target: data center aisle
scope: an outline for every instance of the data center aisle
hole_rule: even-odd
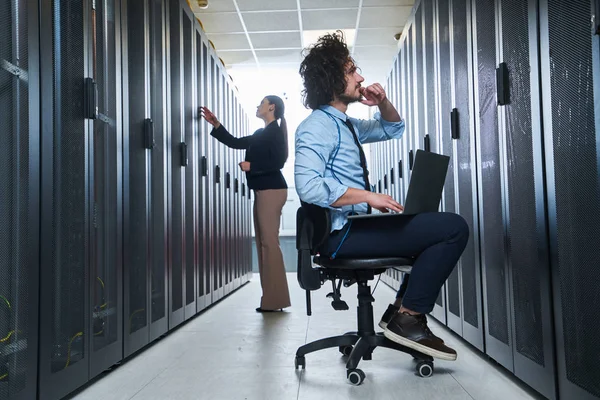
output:
[[[344,362],[336,348],[306,356],[306,371],[295,371],[294,356],[297,347],[309,341],[355,329],[356,292],[354,287],[344,290],[343,294],[350,307],[349,312],[334,311],[325,296],[330,287],[325,287],[313,295],[313,317],[306,317],[304,293],[298,286],[295,275],[291,272],[288,276],[293,307],[283,313],[259,314],[254,311],[260,297],[260,285],[256,274],[249,284],[198,316],[142,353],[110,372],[72,398],[81,400],[128,399],[142,400],[189,399],[247,400],[388,399],[466,399],[505,400],[532,399],[537,397],[490,363],[444,328],[432,323],[432,330],[458,351],[458,362],[437,361],[435,375],[430,378],[421,378],[415,375],[412,357],[385,349],[376,350],[371,361],[363,361],[360,365],[367,377],[363,385],[356,387],[346,384]],[[375,314],[378,319],[395,293],[380,281],[375,292]]]

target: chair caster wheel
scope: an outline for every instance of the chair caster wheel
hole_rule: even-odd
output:
[[[295,368],[298,369],[301,367],[303,369],[305,369],[305,357],[303,356],[296,356],[295,359]]]
[[[359,369],[352,369],[347,371],[347,377],[348,383],[349,383],[355,386],[362,384],[365,378],[365,375],[363,371]]]
[[[416,365],[416,370],[419,376],[424,377],[430,377],[433,375],[434,369],[433,362],[429,361],[421,361]]]
[[[350,356],[350,355],[353,350],[353,346],[349,345],[350,346],[339,346],[339,352],[345,356]]]

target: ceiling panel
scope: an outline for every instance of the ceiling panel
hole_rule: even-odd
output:
[[[363,7],[376,6],[413,6],[414,4],[414,0],[363,0]]]
[[[250,38],[255,49],[278,48],[302,48],[300,31],[295,32],[260,33],[250,33]]]
[[[363,8],[362,10],[359,28],[371,28],[394,27],[403,27],[410,15],[412,10],[412,6],[403,6],[401,7],[377,7]]]
[[[255,60],[253,55],[251,51],[230,51],[228,52],[219,52],[219,57],[223,59],[223,60],[227,66],[234,64],[255,64]]]
[[[214,44],[218,51],[223,50],[239,50],[244,49],[251,50],[245,33],[237,33],[233,34],[211,34],[210,39]]]
[[[237,0],[238,8],[239,6],[240,11],[259,11],[292,10],[297,11],[297,4],[296,0],[281,0],[271,1],[267,2],[258,0]]]
[[[394,37],[395,34],[403,32],[401,28],[378,28],[374,29],[359,29],[358,34],[356,38],[356,46],[383,45],[397,45],[397,41]]]
[[[269,63],[296,63],[299,65],[302,60],[301,57],[301,49],[297,49],[295,50],[257,50],[256,52],[259,62],[261,65]]]
[[[247,29],[249,32],[264,31],[262,32],[271,31],[282,31],[299,30],[298,11],[272,12],[264,12],[242,13],[243,18]]]
[[[325,11],[302,11],[303,29],[307,30],[338,29],[354,29],[356,26],[356,22],[358,11],[358,9],[350,9],[352,10]]]
[[[213,14],[198,14],[199,19],[201,20],[205,30],[208,33],[223,33],[244,32],[241,22],[237,13],[217,13]]]
[[[209,1],[209,7],[206,9],[202,9],[198,7],[196,1],[192,0],[189,3],[194,13],[205,13],[224,12],[229,11],[236,12],[235,6],[232,0],[227,0]]]
[[[359,8],[359,0],[300,0],[301,9],[312,9],[335,8]]]

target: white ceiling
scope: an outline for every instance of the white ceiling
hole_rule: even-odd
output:
[[[200,20],[209,38],[213,43],[219,56],[229,69],[260,69],[264,68],[293,69],[297,71],[302,58],[301,53],[302,49],[311,43],[303,43],[303,37],[308,31],[346,29],[355,30],[355,44],[351,49],[352,55],[361,68],[367,82],[383,82],[397,53],[397,43],[393,36],[401,32],[412,11],[414,0],[209,0],[209,8],[202,10],[197,5],[196,0],[188,0],[196,16]]]

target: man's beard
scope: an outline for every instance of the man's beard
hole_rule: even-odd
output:
[[[342,94],[337,98],[344,104],[349,105],[349,104],[361,101],[362,97],[361,93],[357,96],[350,96],[346,94]]]

